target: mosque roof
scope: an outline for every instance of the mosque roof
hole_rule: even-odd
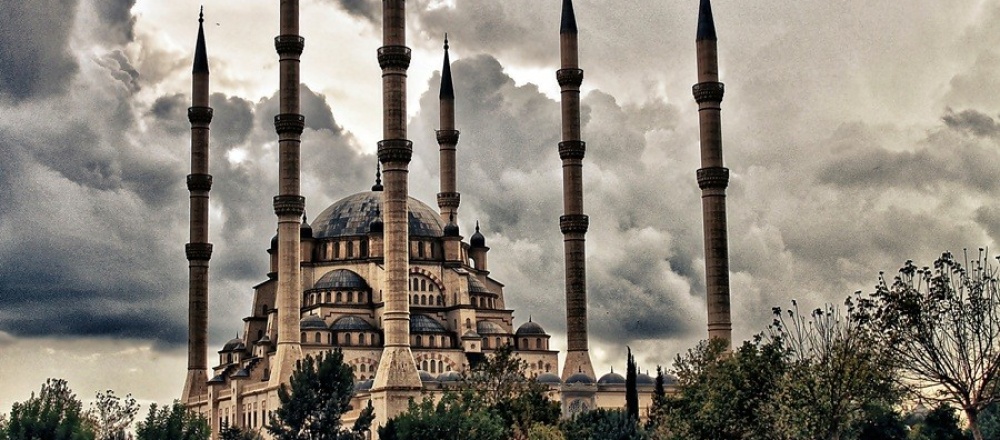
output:
[[[535,335],[544,336],[548,336],[544,330],[539,324],[529,320],[529,322],[524,323],[517,329],[516,334],[518,336],[530,336]]]
[[[310,315],[305,317],[300,320],[300,330],[328,330],[328,327],[325,321],[320,317],[316,315]]]
[[[367,236],[371,222],[379,217],[378,209],[381,203],[382,191],[369,191],[355,194],[340,200],[331,205],[322,212],[312,221],[313,237],[317,239],[356,236]],[[443,237],[443,229],[445,225],[436,211],[427,205],[413,197],[409,197],[408,202],[409,212],[408,219],[410,236],[421,237]]]
[[[352,315],[347,315],[336,320],[330,327],[331,330],[338,331],[371,331],[375,330],[372,325],[360,317]]]
[[[609,385],[614,384],[626,384],[626,379],[618,373],[611,372],[604,375],[598,379],[598,384],[605,384]]]
[[[573,384],[577,383],[584,384],[593,384],[594,380],[584,373],[575,373],[568,378],[565,383],[568,384]]]
[[[446,329],[436,320],[426,315],[420,314],[411,314],[410,319],[410,332],[414,333],[418,332],[427,333],[439,333],[446,332]]]
[[[242,340],[238,338],[235,338],[228,341],[224,346],[221,351],[222,352],[234,351],[243,350],[246,348]]]
[[[495,335],[497,334],[504,335],[509,333],[501,326],[495,322],[486,320],[477,322],[477,332],[481,335]]]
[[[368,289],[369,286],[363,278],[355,272],[345,269],[336,269],[325,274],[314,284],[315,289],[361,290]]]
[[[539,383],[550,384],[561,384],[561,379],[556,374],[552,373],[544,373],[537,376],[535,380]]]
[[[469,275],[468,277],[469,293],[492,293],[477,277],[473,275]]]

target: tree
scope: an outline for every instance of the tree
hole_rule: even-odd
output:
[[[220,436],[220,440],[263,440],[263,437],[259,433],[255,431],[234,426],[228,426],[221,429]]]
[[[136,428],[137,440],[208,440],[211,433],[207,420],[201,415],[190,411],[175,400],[172,405],[159,406],[155,404],[151,404],[145,420],[138,423]]]
[[[892,358],[882,346],[878,331],[869,319],[865,319],[856,300],[850,297],[844,302],[848,313],[842,316],[838,309],[831,305],[813,310],[808,316],[800,313],[796,302],[792,300],[793,308],[785,311],[774,307],[775,317],[764,337],[783,346],[787,357],[787,373],[775,397],[780,431],[793,438],[827,439],[832,440],[841,439],[866,419],[866,408],[874,406],[890,406],[897,402],[900,395],[895,379]]]
[[[342,430],[341,425],[341,416],[350,409],[350,401],[354,392],[353,370],[343,362],[343,354],[339,349],[316,357],[306,356],[297,366],[288,384],[282,384],[278,391],[280,406],[271,417],[266,429],[278,440],[345,440],[365,438],[374,417],[371,404],[363,410],[351,430]]]
[[[659,407],[654,407],[654,425],[649,429],[656,432],[658,438],[730,440],[735,439],[762,439],[783,438],[775,435],[774,405],[773,399],[783,380],[787,369],[785,350],[779,341],[765,341],[758,337],[752,342],[744,342],[733,354],[728,354],[728,344],[720,339],[703,341],[683,355],[678,355],[674,363],[674,372],[677,377],[677,388],[675,393],[665,396]]]
[[[446,392],[438,403],[434,403],[433,398],[427,397],[418,404],[411,401],[407,411],[390,420],[378,430],[380,438],[384,440],[428,440],[451,439],[501,440],[509,438],[509,430],[503,419],[496,414],[478,404],[470,391],[458,392]]]
[[[890,284],[881,274],[876,290],[871,296],[871,317],[879,323],[888,347],[898,360],[902,378],[909,390],[932,403],[951,403],[962,409],[975,440],[984,439],[978,423],[980,414],[986,407],[1000,398],[1000,293],[996,268],[988,261],[985,251],[981,249],[978,258],[970,264],[960,264],[951,253],[945,253],[935,261],[933,268],[919,268],[908,260]]]
[[[490,410],[502,419],[510,434],[527,432],[534,423],[557,424],[561,412],[559,404],[547,398],[548,386],[527,377],[528,366],[526,362],[515,355],[510,345],[504,345],[471,370],[464,373],[460,388],[472,391],[470,405]]]
[[[66,381],[61,379],[46,379],[38,395],[32,394],[28,401],[13,403],[5,436],[10,440],[90,440],[94,439],[94,433],[82,410],[82,404],[71,391]]]
[[[600,408],[595,410],[584,412],[577,415],[572,419],[563,423],[562,429],[566,439],[581,440],[646,440],[650,438],[644,431],[636,419],[631,418],[625,411]]]
[[[910,440],[966,440],[967,437],[959,426],[959,419],[954,408],[947,405],[938,405],[920,418],[911,430]],[[987,436],[990,439],[995,438]]]
[[[96,401],[92,403],[88,415],[93,422],[97,440],[122,440],[128,437],[127,431],[131,426],[139,409],[139,403],[129,394],[122,398],[115,395],[114,390],[96,393]]]
[[[858,427],[858,433],[856,438],[860,440],[908,440],[908,428],[900,414],[892,408],[879,404],[867,405],[864,411],[864,415]]]
[[[626,412],[628,416],[634,420],[638,420],[639,416],[639,408],[637,382],[637,367],[634,357],[631,352],[630,348],[627,348],[626,394],[625,396],[626,404]]]

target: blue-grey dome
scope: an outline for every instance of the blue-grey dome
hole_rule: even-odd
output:
[[[312,223],[313,237],[317,239],[356,236],[367,236],[372,222],[379,217],[378,208],[381,203],[382,192],[374,192],[370,191],[351,195],[331,205],[316,217]],[[437,211],[413,197],[409,197],[408,202],[409,213],[408,217],[409,227],[409,235],[416,237],[442,237],[444,225]]]
[[[325,274],[315,283],[314,288],[319,289],[350,290],[367,290],[369,287],[365,280],[359,275],[352,271],[344,269],[337,269]]]
[[[626,378],[625,378],[619,374],[611,372],[604,375],[598,379],[598,384],[617,385],[621,384],[623,386],[626,382]]]
[[[221,351],[224,352],[244,350],[246,347],[242,340],[238,338],[234,338],[227,342],[224,346]]]
[[[441,333],[446,332],[446,329],[436,320],[426,315],[420,314],[411,314],[409,325],[411,333]]]
[[[435,376],[428,372],[423,370],[418,370],[418,374],[420,378],[421,382],[434,382],[438,380]]]
[[[475,275],[470,275],[467,277],[468,281],[469,293],[494,293],[487,289],[487,288]]]
[[[465,338],[481,338],[481,334],[480,336],[475,330],[467,330],[462,336],[463,340]]]
[[[461,376],[458,372],[454,371],[449,371],[439,375],[437,379],[440,382],[456,382],[461,380]]]
[[[566,380],[565,384],[593,384],[594,382],[592,378],[583,373],[577,373],[572,375]]]
[[[361,381],[357,383],[356,382],[355,389],[357,391],[369,391],[371,388],[373,384],[373,380],[372,379],[368,379],[368,380]]]
[[[532,336],[536,335],[543,336],[547,336],[547,334],[541,326],[534,322],[530,321],[523,324],[517,329],[516,334],[518,336]]]
[[[557,374],[551,373],[544,373],[537,376],[535,380],[539,383],[550,384],[560,384],[561,380]]]
[[[477,332],[481,335],[505,335],[509,333],[501,326],[493,321],[484,320],[477,322]]]
[[[328,327],[325,321],[320,317],[316,315],[310,315],[300,320],[300,330],[328,330]]]
[[[655,385],[655,379],[647,374],[643,373],[638,373],[636,380],[637,385],[651,385],[649,386]]]
[[[374,331],[375,329],[370,323],[359,317],[352,315],[347,315],[336,320],[330,327],[331,330],[338,331]]]
[[[485,238],[480,231],[479,222],[477,221],[475,229],[475,233],[470,237],[470,247],[475,248],[485,248]]]

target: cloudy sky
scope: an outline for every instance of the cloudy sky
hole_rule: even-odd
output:
[[[891,273],[909,258],[928,265],[941,251],[994,247],[1000,239],[1000,49],[1000,0],[879,2],[861,1],[715,0],[714,6],[720,44],[725,161],[732,171],[729,198],[734,335],[742,340],[765,328],[771,307],[797,299],[809,309],[873,287],[880,269]],[[0,413],[38,387],[46,377],[64,377],[83,398],[108,387],[147,401],[167,402],[179,395],[185,371],[187,270],[183,249],[187,237],[190,75],[199,0],[0,0]],[[643,368],[656,368],[706,335],[700,197],[694,176],[698,163],[697,115],[689,87],[695,82],[696,0],[576,0],[584,81],[585,211],[592,218],[587,240],[592,356],[599,371],[624,367],[624,345],[632,345]],[[519,324],[531,314],[564,346],[558,99],[558,0],[410,0],[408,44],[415,50],[409,76],[410,137],[415,143],[410,192],[433,206],[437,185],[437,95],[443,34],[450,33],[458,109],[460,224],[467,236],[479,219],[489,244],[492,275],[507,284],[506,296]],[[211,227],[212,259],[210,312],[212,351],[237,332],[249,310],[251,286],[265,278],[267,245],[276,225],[269,199],[277,192],[276,138],[271,121],[276,112],[277,58],[272,45],[278,22],[276,1],[206,0],[206,26],[213,90]],[[373,0],[303,0],[303,111],[305,115],[303,189],[310,214],[371,185],[381,127],[381,86],[375,52],[380,43],[380,3]]]

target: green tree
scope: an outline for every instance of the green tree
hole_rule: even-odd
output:
[[[227,426],[222,429],[220,433],[220,440],[263,440],[263,437],[256,431],[248,429],[243,429],[236,426]]]
[[[879,323],[888,347],[898,360],[904,384],[912,391],[929,402],[954,404],[961,409],[976,440],[984,439],[978,423],[980,413],[1000,397],[1000,291],[996,269],[981,248],[978,259],[963,265],[950,253],[945,253],[935,261],[933,268],[920,268],[908,260],[890,283],[882,275],[871,298],[873,311],[869,315]]]
[[[654,408],[654,425],[649,428],[661,438],[726,440],[735,439],[764,439],[785,438],[777,436],[773,397],[784,379],[787,368],[785,350],[779,341],[766,341],[759,338],[752,342],[745,342],[732,354],[727,353],[728,346],[724,340],[716,339],[702,342],[682,356],[678,354],[674,364],[674,371],[677,377],[677,388],[675,393],[666,396],[658,408]]]
[[[527,434],[527,440],[566,440],[566,438],[560,429],[556,426],[539,423],[532,425]]]
[[[97,440],[120,440],[128,438],[127,431],[131,426],[139,410],[139,403],[129,394],[122,398],[115,395],[114,391],[108,390],[104,392],[97,392],[95,401],[88,412],[88,417],[92,420]]]
[[[151,404],[145,420],[138,423],[136,428],[137,440],[207,440],[210,436],[210,428],[206,419],[201,415],[191,411],[175,400],[172,405],[159,406],[155,404]]]
[[[968,438],[959,426],[960,421],[956,413],[955,409],[947,405],[938,405],[929,411],[915,423],[910,433],[910,440],[965,440]],[[992,439],[997,438],[988,436],[983,438]]]
[[[418,403],[411,401],[407,411],[391,420],[378,430],[380,440],[465,440],[469,439],[484,440],[502,440],[510,438],[510,431],[501,417],[480,404],[470,391],[458,392],[446,392],[436,404],[430,396]]]
[[[891,355],[882,345],[878,331],[869,319],[865,319],[857,300],[850,297],[845,302],[847,314],[841,315],[838,308],[831,305],[814,310],[807,316],[799,312],[796,302],[792,300],[793,308],[788,310],[774,309],[775,319],[765,335],[766,339],[781,343],[785,350],[787,361],[787,371],[773,400],[777,406],[778,431],[792,438],[839,440],[856,430],[866,417],[866,408],[880,405],[891,406],[900,399]]]
[[[562,426],[563,433],[567,439],[580,440],[646,440],[650,438],[641,427],[637,420],[629,416],[625,411],[619,410],[599,408],[591,411],[580,413],[570,420],[564,422]]]
[[[282,384],[278,391],[280,406],[271,417],[266,429],[278,440],[345,440],[365,438],[374,417],[371,404],[363,411],[350,431],[341,428],[341,416],[350,409],[350,401],[354,392],[353,370],[343,362],[343,354],[339,349],[325,354],[321,354],[316,357],[308,356],[299,363],[288,384]]]
[[[625,396],[626,404],[626,412],[628,416],[635,420],[639,419],[639,404],[637,382],[637,367],[634,357],[631,352],[630,348],[627,348],[626,394]]]
[[[877,404],[867,406],[864,411],[864,415],[858,427],[858,433],[856,438],[860,440],[908,440],[908,428],[899,412],[890,407]]]
[[[478,407],[491,411],[503,420],[510,436],[515,433],[526,433],[532,425],[538,423],[554,425],[558,422],[561,411],[558,402],[553,402],[547,397],[548,386],[527,377],[528,366],[526,362],[515,355],[511,346],[506,345],[501,347],[470,371],[463,373],[461,388],[472,391],[469,403],[470,407]]]
[[[14,403],[11,410],[10,419],[7,423],[6,437],[10,440],[94,440],[94,433],[82,409],[82,404],[71,391],[66,381],[61,379],[48,379],[42,386],[37,396],[33,393],[27,401]]]
[[[981,413],[978,421],[980,426],[981,431],[985,439],[1000,439],[1000,403],[994,403],[986,407]]]

